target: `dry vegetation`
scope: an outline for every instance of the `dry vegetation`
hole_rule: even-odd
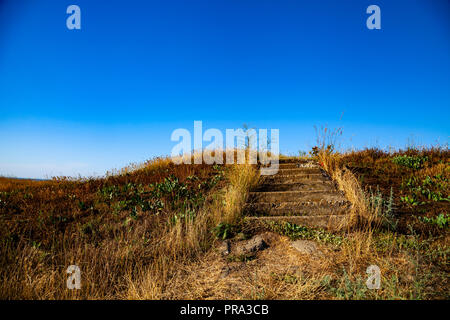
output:
[[[175,165],[168,159],[155,159],[138,168],[123,170],[118,174],[100,179],[74,180],[59,178],[49,181],[24,181],[2,178],[0,186],[0,242],[0,299],[61,299],[82,298],[95,299],[140,298],[155,299],[167,297],[167,284],[180,265],[195,258],[210,248],[214,240],[213,227],[222,222],[231,223],[237,219],[247,191],[256,179],[256,169],[249,165],[223,166],[195,165]],[[65,269],[72,264],[78,265],[82,273],[82,290],[67,290]]]
[[[450,195],[449,191],[450,167],[450,153],[447,147],[415,148],[387,152],[379,149],[369,149],[347,152],[336,152],[334,148],[336,137],[341,134],[340,129],[326,133],[326,128],[318,138],[318,147],[314,148],[312,153],[344,193],[353,206],[349,214],[343,244],[339,252],[347,261],[348,266],[343,267],[345,277],[352,280],[345,285],[351,288],[360,281],[364,266],[371,264],[379,265],[383,278],[382,289],[360,294],[360,298],[372,297],[390,299],[422,299],[449,298],[449,266],[448,259],[449,249]]]
[[[167,159],[157,159],[100,179],[73,180],[61,178],[50,181],[24,181],[0,178],[0,299],[448,299],[448,243],[449,151],[443,148],[400,151],[389,153],[378,150],[338,153],[328,140],[312,150],[312,155],[328,172],[353,205],[349,218],[350,226],[335,232],[311,229],[287,223],[249,224],[240,214],[249,189],[258,181],[256,166],[246,165],[219,166],[207,165],[174,165]],[[223,256],[217,248],[225,238],[235,245],[257,234],[263,235],[270,247],[251,256]],[[82,273],[82,290],[66,289],[66,267],[72,264],[80,266]],[[320,249],[312,255],[298,253],[290,245],[290,241],[297,239],[314,240]],[[366,287],[368,265],[378,265],[381,271],[381,289],[372,291]]]

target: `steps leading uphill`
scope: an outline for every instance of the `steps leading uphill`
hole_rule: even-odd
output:
[[[275,175],[261,176],[259,184],[250,192],[249,197],[244,209],[244,213],[249,220],[272,221],[285,221],[310,227],[335,229],[342,225],[345,215],[349,212],[350,204],[341,192],[337,190],[334,184],[326,173],[315,163],[311,162],[287,160],[280,160],[279,170]]]

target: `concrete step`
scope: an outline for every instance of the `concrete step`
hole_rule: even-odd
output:
[[[264,183],[260,184],[252,191],[256,192],[267,191],[336,191],[333,183],[330,181],[323,180],[325,181],[311,181],[299,183],[275,183],[277,184],[269,183]]]
[[[313,166],[311,166],[311,163],[299,162],[290,162],[288,163],[279,163],[279,168],[282,169],[286,169],[305,168],[320,168],[318,164],[313,164]]]
[[[287,159],[285,158],[281,158],[280,160],[279,158],[279,163],[282,164],[296,163],[300,163],[304,164],[312,161],[311,159],[307,159],[291,158]]]
[[[285,168],[287,169],[279,168],[278,170],[272,169],[267,169],[266,171],[266,175],[282,175],[303,174],[318,174],[322,172],[320,168],[318,167],[313,168],[309,167],[305,167],[303,168]]]
[[[301,165],[302,165],[301,163],[297,162],[292,162],[288,163],[280,163],[279,166],[280,169],[286,169],[297,168]]]
[[[245,220],[250,221],[267,223],[276,222],[288,222],[302,226],[322,228],[325,229],[337,229],[345,225],[345,215],[324,215],[322,216],[276,216],[254,217],[246,217]]]
[[[295,183],[305,183],[311,181],[332,181],[326,176],[321,173],[314,173],[312,174],[299,174],[281,175],[261,176],[260,182],[263,184],[274,184]]]
[[[339,215],[348,213],[351,206],[349,202],[345,201],[331,202],[322,201],[316,202],[289,202],[277,203],[279,204],[265,202],[249,203],[244,206],[244,214],[251,216],[294,216],[327,215]]]
[[[313,202],[319,202],[320,200],[329,201],[341,201],[345,199],[339,192],[319,191],[276,191],[272,192],[250,192],[248,201],[249,203],[260,202],[270,202],[274,203],[289,202],[304,202],[308,201]]]

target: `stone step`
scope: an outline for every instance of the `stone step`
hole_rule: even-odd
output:
[[[292,158],[280,158],[279,161],[280,164],[298,163],[302,163],[302,164],[314,161],[310,159],[301,159],[294,157]]]
[[[301,174],[281,175],[261,176],[261,178],[260,182],[264,184],[274,184],[295,183],[300,183],[314,181],[332,181],[326,176],[325,176],[321,173],[315,173],[313,174]]]
[[[330,215],[339,215],[348,213],[351,206],[349,202],[344,200],[344,201],[333,202],[333,201],[328,202],[324,201],[314,202],[289,202],[277,203],[279,204],[265,202],[251,203],[246,204],[244,208],[244,214],[251,216],[289,216]]]
[[[304,168],[320,168],[319,165],[315,164],[298,162],[291,162],[287,163],[279,163],[279,168],[282,169],[287,169]]]
[[[282,168],[278,168],[278,170],[272,169],[267,168],[265,175],[283,175],[304,174],[318,174],[322,173],[321,169],[318,167],[310,168],[312,167],[302,167],[300,168],[290,168],[284,169]]]
[[[344,226],[346,221],[345,219],[346,215],[323,215],[319,216],[275,216],[253,217],[246,217],[245,219],[248,221],[254,221],[266,223],[277,222],[288,222],[302,226],[322,228],[325,229],[337,229]]]
[[[301,165],[302,165],[301,163],[297,162],[292,162],[288,163],[280,163],[279,166],[280,169],[286,169],[297,168]]]
[[[319,202],[320,200],[329,201],[341,201],[346,199],[338,192],[320,191],[276,191],[272,192],[250,192],[248,201],[249,203],[260,202],[270,202],[274,203],[289,202],[304,202],[308,201],[313,202]]]
[[[262,183],[257,186],[253,191],[255,192],[260,191],[258,192],[265,191],[336,191],[333,183],[330,181],[323,180],[325,181],[313,181],[297,183],[275,183],[277,184],[269,183]]]

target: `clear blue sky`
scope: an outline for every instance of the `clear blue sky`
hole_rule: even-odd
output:
[[[204,128],[240,128],[244,122],[253,128],[279,128],[281,152],[293,153],[313,147],[315,138],[313,125],[344,126],[343,147],[388,146],[405,146],[409,139],[418,144],[447,143],[450,134],[450,3],[444,0],[373,1],[193,0],[178,1],[96,0],[1,0],[0,8],[0,174],[36,178],[57,175],[93,175],[159,155],[168,155],[175,143],[170,141],[170,132],[180,127],[192,130],[194,120],[202,120]],[[66,7],[76,3],[81,9],[81,30],[68,30],[66,26]],[[366,8],[374,3],[381,8],[381,30],[368,30]]]

